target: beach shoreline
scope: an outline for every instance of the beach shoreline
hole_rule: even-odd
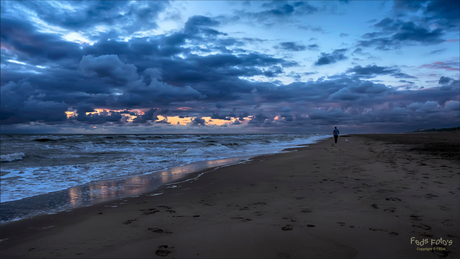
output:
[[[341,136],[336,146],[331,138],[308,146],[289,149],[297,151],[254,157],[249,162],[223,167],[201,175],[198,180],[183,181],[143,195],[98,204],[52,215],[46,215],[2,225],[0,249],[2,258],[135,258],[157,257],[178,258],[316,258],[320,257],[335,258],[405,258],[409,257],[436,258],[444,255],[455,258],[459,256],[460,209],[458,203],[460,186],[459,175],[460,163],[450,155],[437,156],[435,150],[426,150],[417,146],[421,143],[452,143],[458,145],[458,133],[444,133],[426,133],[422,139],[418,133],[406,134],[403,142],[392,134]],[[431,245],[417,245],[415,241],[435,240],[435,251],[426,251]],[[192,179],[203,172],[191,173],[187,179]],[[436,244],[441,237],[447,243],[443,245]],[[163,195],[152,195],[162,191]],[[415,143],[407,143],[411,138]]]

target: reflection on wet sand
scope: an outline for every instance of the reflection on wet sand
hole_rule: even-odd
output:
[[[163,171],[158,174],[154,174],[135,176],[123,179],[117,179],[103,180],[90,183],[86,185],[73,187],[68,190],[70,198],[70,205],[74,207],[107,201],[123,197],[127,197],[142,194],[156,189],[162,185],[171,183],[179,180],[189,173],[195,172],[209,168],[220,166],[237,162],[241,160],[240,158],[228,158],[228,159],[209,161],[200,162],[173,168]],[[87,192],[84,191],[85,187],[89,189]]]
[[[158,189],[160,186],[178,181],[183,178],[188,174],[215,167],[237,163],[244,158],[229,158],[227,159],[200,162],[173,168],[160,172],[144,175],[134,176],[122,179],[111,179],[92,182],[84,185],[72,187],[66,190],[46,194],[32,197],[16,201],[2,203],[0,207],[1,221],[5,222],[15,218],[23,218],[32,215],[61,211],[108,201],[142,194]]]

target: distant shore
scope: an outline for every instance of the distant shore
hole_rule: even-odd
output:
[[[154,257],[177,258],[388,258],[442,257],[458,258],[460,247],[460,204],[460,170],[459,151],[460,131],[435,133],[381,134],[348,135],[339,137],[338,145],[334,145],[332,138],[305,147],[293,148],[297,151],[257,157],[250,162],[221,168],[203,175],[197,180],[180,183],[174,188],[163,188],[163,194],[154,196],[150,193],[133,198],[126,198],[55,214],[15,222],[1,226],[0,258],[150,258]]]

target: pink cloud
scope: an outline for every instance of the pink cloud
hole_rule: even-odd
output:
[[[420,67],[420,68],[437,69],[443,69],[451,71],[458,71],[459,69],[458,67],[459,63],[457,62],[448,62],[450,63],[442,62],[438,61],[430,64],[425,64],[421,66]]]

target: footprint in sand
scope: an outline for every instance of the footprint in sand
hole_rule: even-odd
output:
[[[452,226],[455,224],[452,222],[453,221],[448,219],[443,221],[442,220],[442,224],[446,226]]]
[[[375,204],[370,205],[375,209],[379,209],[379,207]]]
[[[450,208],[445,206],[441,206],[443,205],[439,206],[441,210],[446,211],[450,211]]]
[[[437,197],[439,196],[429,193],[425,195],[426,198],[430,198]]]
[[[156,251],[155,254],[159,256],[165,257],[169,255],[171,252],[172,254],[172,248],[173,250],[174,246],[162,245],[160,245]]]
[[[311,224],[307,224],[306,226],[310,228],[315,227],[315,225]]]
[[[416,215],[410,215],[411,219],[414,220],[421,220],[420,217],[422,216]]]
[[[248,218],[238,217],[230,217],[231,219],[240,220],[243,222],[249,221],[253,221],[252,220]]]
[[[173,232],[166,230],[165,230],[158,228],[148,228],[147,230],[151,231],[155,233],[161,233],[168,234],[172,234]]]
[[[143,214],[146,215],[154,214],[155,213],[160,212],[160,211],[154,208],[151,208],[146,211],[144,209],[143,212],[144,210]]]
[[[311,209],[305,208],[301,210],[301,212],[306,213],[310,213],[313,211]]]
[[[396,209],[397,208],[391,207],[384,209],[385,212],[389,212],[394,213]]]
[[[443,246],[433,246],[433,250],[431,252],[436,255],[440,257],[441,258],[447,257],[451,252],[444,249],[447,249]]]
[[[287,225],[281,228],[283,229],[281,230],[286,231],[290,231],[294,228],[290,225]]]
[[[376,231],[386,231],[386,230],[378,228],[369,228],[369,230]]]
[[[257,202],[255,203],[251,204],[253,205],[267,205],[267,203],[265,202]]]
[[[431,227],[427,225],[423,224],[419,224],[421,225],[412,225],[413,227],[420,228],[426,230],[431,230]]]
[[[345,226],[346,223],[342,222],[336,222],[342,226]]]
[[[385,199],[388,201],[400,201],[402,200],[396,197],[390,197]]]
[[[380,189],[376,191],[379,193],[384,193],[395,192],[393,190],[387,189]]]
[[[136,219],[132,219],[134,220],[128,220],[122,223],[123,224],[128,225],[126,224],[131,224],[133,222],[138,220]]]

